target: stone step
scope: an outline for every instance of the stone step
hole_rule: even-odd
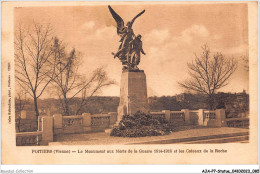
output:
[[[239,143],[249,143],[249,140],[245,140],[243,141],[239,141]]]
[[[209,144],[213,143],[211,144],[218,143],[225,143],[240,142],[247,141],[249,140],[249,136],[245,135],[247,136],[239,136],[231,137],[223,138],[219,138],[204,140],[194,141],[184,142],[184,144]]]
[[[205,136],[200,136],[184,138],[167,139],[165,140],[153,141],[137,143],[130,143],[133,144],[165,144],[182,143],[186,143],[184,144],[190,143],[203,142],[203,140],[206,144],[206,142],[210,142],[211,139],[213,143],[214,141],[212,140],[220,141],[219,139],[223,139],[222,141],[228,141],[226,142],[232,141],[232,139],[233,137],[233,140],[240,141],[248,140],[248,137],[249,133],[247,132],[239,132],[237,133],[220,134]],[[223,140],[226,139],[228,140]],[[236,139],[237,137],[237,140]]]

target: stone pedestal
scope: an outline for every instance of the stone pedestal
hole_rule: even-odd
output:
[[[147,89],[146,78],[145,74],[143,70],[134,71],[124,70],[122,73],[120,87],[120,101],[118,109],[118,116],[117,121],[120,121],[123,115],[127,114],[131,115],[136,113],[138,110],[142,111],[146,113],[148,112],[148,108]]]

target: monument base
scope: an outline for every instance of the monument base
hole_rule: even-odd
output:
[[[121,119],[123,115],[130,115],[134,114],[138,111],[141,111],[145,113],[148,113],[149,109],[148,105],[147,92],[146,76],[143,70],[133,70],[135,71],[128,70],[124,70],[122,73],[121,77],[120,92],[120,101],[118,109],[118,116],[117,121],[119,122]]]

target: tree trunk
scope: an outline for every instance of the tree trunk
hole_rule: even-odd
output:
[[[65,108],[64,106],[65,111],[64,109],[64,114],[65,116],[69,116],[70,112],[69,114],[69,105],[68,101],[66,97],[66,95],[64,95],[64,100]]]
[[[19,97],[19,117],[21,118],[22,105],[21,102],[22,104],[20,96]]]
[[[36,119],[38,120],[39,113],[38,109],[37,100],[36,94],[34,92],[34,103],[35,111]]]
[[[39,127],[38,126],[39,117],[39,112],[38,107],[36,94],[34,93],[33,97],[34,95],[34,101],[35,111],[36,119],[36,123],[37,127],[36,125],[38,131]]]
[[[208,96],[208,109],[210,110],[214,110],[215,108],[214,109],[215,103],[215,98],[214,94],[212,94]]]

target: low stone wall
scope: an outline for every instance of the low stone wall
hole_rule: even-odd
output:
[[[16,133],[16,145],[19,146],[25,146],[40,145],[42,138],[42,132],[38,131],[40,132],[28,132]]]
[[[198,125],[199,114],[199,110],[190,110],[189,115],[190,113],[190,125]]]
[[[151,112],[151,115],[155,117],[160,117],[158,116],[165,117],[169,122],[169,123],[175,126],[192,125],[198,125],[212,127],[221,127],[226,126],[225,110],[221,109],[218,109],[214,111],[209,111],[201,109],[197,110],[194,110],[184,109],[180,111],[176,111],[164,110],[161,112]]]
[[[53,135],[63,134],[84,133],[104,131],[106,129],[111,125],[115,124],[117,120],[117,112],[111,112],[107,114],[100,114],[92,115],[88,113],[85,113],[81,115],[67,116],[63,116],[60,114],[56,114],[52,116],[39,116],[38,121],[30,119],[23,119],[17,120],[16,130],[21,130],[25,131],[23,132],[16,133],[16,142],[17,146],[45,145],[54,140],[53,139]]]
[[[154,118],[166,118],[166,116],[164,112],[150,112],[151,116]]]
[[[215,111],[203,111],[203,124],[204,126],[215,127],[217,123],[216,124],[217,119],[216,121],[216,115]]]
[[[38,130],[34,132],[22,132],[16,133],[16,145],[19,146],[29,146],[44,145],[48,145],[49,142],[53,141],[53,118],[49,116],[44,116],[46,117],[39,117],[38,120],[38,125],[40,125],[40,129],[42,130]]]
[[[77,115],[73,116],[66,116],[62,117],[62,125],[63,133],[82,133],[84,132],[83,125],[83,116],[81,115],[77,116]]]
[[[150,114],[154,117],[162,117],[166,119],[171,124],[175,126],[192,125],[197,125],[211,127],[221,127],[226,126],[226,122],[225,111],[224,109],[218,109],[214,111],[204,110],[205,109],[194,110],[184,109],[180,111],[176,111],[164,110],[161,112],[150,112]]]
[[[103,131],[107,128],[109,128],[110,122],[110,115],[103,114],[101,115],[95,115],[91,116],[91,132],[99,132]]]
[[[108,114],[110,117],[110,125],[111,125],[115,124],[118,120],[117,119],[117,114],[118,116],[117,112],[109,112]]]
[[[56,114],[52,116],[44,116],[38,118],[38,131],[32,132],[16,133],[16,140],[17,146],[42,145],[46,145],[53,140],[53,135],[66,134],[81,133],[98,132],[103,131],[113,125],[118,121],[116,112],[111,112],[107,114],[98,114],[92,115],[89,113],[84,113],[81,115],[67,116],[63,116],[60,114]],[[213,111],[208,111],[201,109],[195,111],[193,110],[184,109],[180,111],[163,110],[162,112],[152,112],[150,113],[152,117],[160,118],[164,118],[169,121],[169,123],[175,126],[188,125],[198,125],[210,127],[221,127],[225,126],[240,127],[248,127],[249,123],[249,118],[237,119],[225,119],[225,110],[220,109]]]
[[[232,127],[245,128],[249,128],[249,118],[247,117],[243,117],[245,118],[232,118],[226,119],[226,123],[228,127]]]
[[[101,132],[108,128],[117,122],[117,113],[115,112],[111,112],[107,114],[96,114],[92,115],[89,113],[83,113],[82,115],[66,116],[62,116],[61,114],[57,114],[53,115],[54,125],[54,135],[63,134],[84,133],[97,132]]]
[[[173,125],[178,126],[176,125],[181,126],[185,124],[185,116],[184,111],[170,111],[170,115],[169,122]]]

